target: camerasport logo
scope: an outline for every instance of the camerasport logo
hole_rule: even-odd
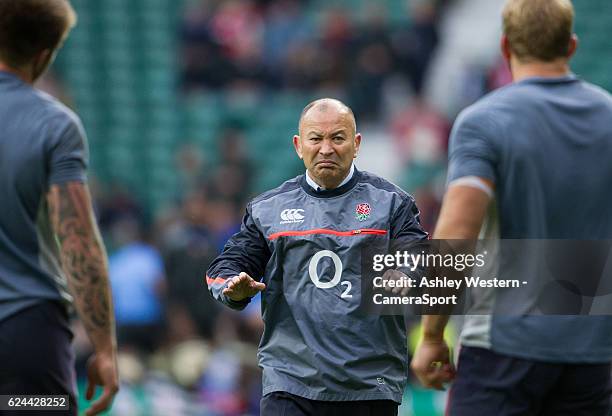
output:
[[[356,214],[355,218],[360,221],[364,221],[368,219],[370,215],[371,211],[371,206],[367,203],[361,203],[357,205],[356,210]]]
[[[304,209],[285,209],[280,213],[281,220],[280,224],[300,223],[304,222]]]

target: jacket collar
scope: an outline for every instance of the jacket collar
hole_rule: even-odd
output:
[[[358,182],[361,177],[361,173],[355,166],[352,176],[348,175],[347,177],[348,181],[344,181],[339,187],[332,189],[314,189],[308,182],[306,178],[307,173],[301,175],[299,180],[300,184],[305,192],[310,195],[315,197],[322,198],[327,198],[332,197],[339,196],[346,193],[352,189]]]

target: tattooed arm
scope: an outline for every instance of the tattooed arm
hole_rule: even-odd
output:
[[[95,349],[95,353],[88,365],[88,375],[89,381],[86,395],[88,400],[92,398],[96,384],[104,387],[103,395],[92,405],[87,414],[93,415],[110,407],[114,395],[118,389],[118,381],[116,357],[116,339],[114,329],[114,319],[108,273],[107,256],[93,214],[90,195],[86,184],[79,182],[68,182],[60,185],[52,185],[47,197],[50,219],[60,245],[61,263],[67,276],[69,288],[73,296],[78,314]]]

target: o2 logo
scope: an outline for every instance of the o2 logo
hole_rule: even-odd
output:
[[[341,277],[343,269],[342,261],[337,254],[329,250],[321,250],[312,257],[310,261],[308,270],[310,278],[317,288],[324,289],[330,289],[336,286],[340,283],[342,286],[346,286],[346,290],[341,294],[341,298],[352,298],[352,294],[350,294],[352,287],[351,281],[341,281]],[[333,278],[330,281],[324,282],[320,280],[317,270],[318,262],[324,257],[330,257],[334,264],[335,270]]]

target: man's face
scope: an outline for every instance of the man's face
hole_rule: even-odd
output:
[[[357,155],[361,139],[361,134],[355,134],[355,125],[354,120],[349,113],[332,105],[322,104],[314,107],[307,112],[302,121],[300,128],[300,136],[294,136],[294,144],[297,153],[316,182],[326,188],[334,188],[338,186],[349,172],[353,160]]]

